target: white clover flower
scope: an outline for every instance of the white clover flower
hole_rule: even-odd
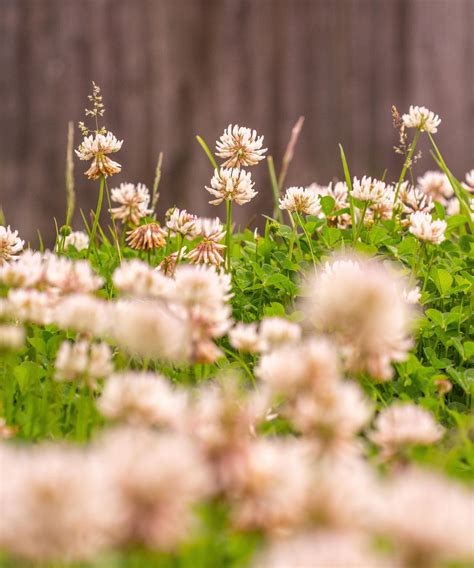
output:
[[[421,131],[432,133],[436,133],[441,120],[438,115],[436,115],[431,111],[425,107],[413,106],[412,104],[409,109],[409,113],[402,116],[403,123],[408,128],[417,128]]]
[[[286,190],[284,197],[279,199],[279,208],[283,210],[315,216],[320,214],[321,210],[320,198],[315,192],[307,188],[299,187],[291,187]]]
[[[56,370],[55,377],[56,381],[73,381],[82,380],[91,387],[94,388],[98,379],[107,377],[113,371],[112,356],[112,351],[109,345],[105,343],[90,343],[87,341],[83,340],[75,343],[68,341],[64,341],[61,345],[58,351],[55,363]]]
[[[473,169],[468,172],[467,172],[465,177],[466,183],[468,187],[468,190],[472,192],[474,191],[474,169]]]
[[[302,331],[299,325],[280,317],[265,317],[261,322],[259,332],[263,350],[268,351],[282,346],[288,344],[294,344],[301,340]]]
[[[415,404],[409,403],[394,403],[380,412],[375,421],[375,430],[368,436],[372,441],[382,449],[382,454],[385,459],[392,457],[397,451],[411,445],[427,445],[432,444],[440,440],[443,435],[443,429],[436,421],[431,413]]]
[[[174,389],[163,376],[151,373],[127,372],[129,373],[113,374],[108,378],[101,396],[98,401],[98,407],[102,414],[112,420],[123,420],[134,426],[140,425],[159,426],[175,429],[183,428],[188,410],[188,399],[186,391]]]
[[[202,236],[202,241],[192,250],[187,254],[187,258],[194,264],[205,264],[217,267],[223,263],[224,259],[222,255],[225,249],[225,245],[218,243],[224,239],[226,232],[219,218],[212,219],[206,218],[202,218],[198,220],[197,229],[199,235]]]
[[[400,185],[399,198],[402,208],[403,213],[412,213],[418,211],[422,211],[428,213],[434,208],[433,198],[426,192],[412,186],[406,181]]]
[[[439,566],[451,561],[470,564],[474,559],[474,541],[472,537],[472,525],[474,505],[474,495],[473,491],[455,482],[428,471],[405,468],[390,480],[383,499],[380,503],[379,519],[375,527],[378,532],[389,536],[402,556],[401,566],[409,566],[415,558],[415,566]]]
[[[376,219],[383,220],[388,220],[392,218],[396,191],[394,186],[390,185],[386,185],[386,189],[384,194],[378,202],[374,202],[367,211],[366,217],[366,221],[371,221]]]
[[[191,352],[191,332],[186,313],[181,312],[175,313],[161,301],[144,299],[120,300],[112,304],[110,313],[109,334],[120,347],[130,354],[152,359],[162,359],[174,361],[185,361],[189,359]]]
[[[53,310],[52,315],[52,321],[61,329],[67,330],[71,329],[84,334],[100,337],[107,334],[110,327],[111,313],[113,307],[112,303],[88,294],[71,294],[58,301]]]
[[[114,218],[120,220],[124,223],[131,223],[137,226],[142,218],[152,214],[153,210],[148,207],[150,200],[150,196],[148,188],[143,184],[122,183],[119,187],[111,189],[111,200],[120,205],[110,209],[110,213],[114,216]]]
[[[208,496],[213,488],[211,473],[196,445],[187,437],[178,433],[157,433],[150,429],[136,427],[115,429],[108,432],[98,448],[99,453],[112,474],[110,482],[123,506],[125,514],[122,543],[141,543],[149,549],[161,551],[173,551],[184,541],[189,538],[195,524],[194,510],[199,502]]]
[[[76,293],[87,293],[96,291],[102,286],[103,280],[100,276],[96,275],[88,261],[85,260],[73,261],[69,258],[52,255],[48,257],[46,268],[46,278],[49,285],[53,288],[55,288],[63,294]]]
[[[102,176],[111,176],[121,171],[121,165],[107,157],[108,154],[115,153],[121,149],[123,142],[118,140],[110,131],[106,135],[102,134],[97,134],[86,137],[76,151],[76,153],[80,160],[92,160],[92,164],[85,174],[89,179],[97,179]]]
[[[223,163],[223,167],[236,168],[240,168],[243,166],[251,166],[256,165],[262,160],[267,149],[262,147],[264,136],[258,137],[256,131],[243,127],[229,125],[220,139],[216,144],[216,155],[227,160]]]
[[[237,168],[226,168],[222,167],[219,169],[215,169],[213,177],[211,180],[211,186],[206,186],[207,191],[218,198],[210,201],[211,204],[218,205],[224,201],[235,201],[238,205],[242,205],[250,201],[258,194],[254,189],[254,183],[251,178],[251,173]]]
[[[439,171],[427,171],[423,176],[418,177],[417,184],[419,190],[429,196],[434,200],[446,205],[448,201],[453,195],[454,191],[446,174]]]
[[[152,222],[141,225],[128,232],[126,240],[129,246],[134,249],[147,251],[152,249],[164,247],[166,243],[167,233],[158,223]]]
[[[413,309],[406,301],[402,292],[407,285],[401,277],[397,277],[380,262],[359,257],[342,257],[337,255],[307,284],[307,298],[304,302],[303,309],[310,323],[318,333],[328,334],[339,346],[344,357],[346,369],[351,372],[367,372],[376,378],[384,380],[390,379],[393,373],[390,362],[404,360],[411,346],[410,332],[414,314]]]
[[[27,250],[21,254],[15,262],[0,263],[0,282],[10,287],[19,287],[28,288],[37,286],[45,280],[45,268],[48,256],[35,251]]]
[[[289,398],[297,396],[303,392],[333,392],[335,383],[340,379],[340,371],[337,353],[333,345],[327,340],[313,338],[294,344],[284,344],[278,348],[263,355],[256,368],[256,376],[269,386],[274,393],[282,394]]]
[[[166,217],[167,218],[166,225],[172,232],[172,234],[178,234],[189,239],[193,239],[199,232],[198,224],[199,225],[197,216],[189,213],[185,210],[180,210],[177,208],[173,208],[167,212]]]
[[[19,447],[2,449],[2,482],[0,486],[0,529],[2,548],[14,557],[26,560],[27,564],[54,565],[92,561],[116,544],[122,535],[123,512],[112,483],[112,479],[103,462],[99,464],[95,456],[88,452],[48,443],[28,448]]]
[[[255,323],[247,324],[239,322],[229,331],[229,341],[232,346],[239,351],[251,353],[258,352],[261,350],[261,340]]]
[[[125,261],[113,272],[113,281],[114,285],[121,293],[139,297],[165,297],[173,284],[172,280],[168,278],[158,271],[149,266],[147,263],[137,259]]]
[[[338,568],[393,568],[393,564],[386,562],[384,558],[375,553],[369,539],[363,536],[359,532],[335,530],[322,530],[318,527],[317,531],[313,532],[297,533],[289,538],[273,541],[262,553],[257,556],[257,562],[251,566],[255,568],[287,568],[291,567]]]
[[[18,237],[18,231],[12,231],[9,225],[7,227],[0,225],[0,266],[4,263],[12,260],[16,258],[19,252],[23,249],[24,241]]]
[[[353,182],[352,196],[361,201],[368,202],[371,204],[380,204],[384,199],[388,190],[387,186],[384,182],[371,177],[363,176],[362,180],[360,180],[356,177],[354,177]]]
[[[213,266],[202,265],[198,267],[187,265],[176,266],[175,279],[175,286],[169,297],[171,308],[176,310],[176,314],[185,314],[191,329],[193,348],[193,360],[201,362],[212,362],[221,354],[212,340],[225,334],[232,325],[231,310],[228,304],[231,294],[230,275],[217,272]]]
[[[43,292],[33,289],[11,289],[8,294],[8,300],[12,315],[19,320],[25,322],[31,322],[43,325],[51,324],[53,310],[58,300],[58,296],[54,292],[48,291]]]
[[[242,530],[261,530],[268,534],[280,534],[300,524],[304,518],[305,508],[307,498],[311,463],[304,445],[294,441],[266,438],[268,439],[258,439],[248,444],[245,451],[230,464],[228,473],[229,479],[230,520],[232,525]]]
[[[410,223],[409,232],[411,233],[421,240],[430,242],[437,245],[445,240],[445,233],[447,226],[446,220],[432,220],[431,214],[425,213],[419,211],[410,215]]]
[[[81,231],[73,231],[65,238],[64,245],[65,248],[71,246],[75,247],[77,251],[81,251],[87,249],[89,245],[89,237],[85,232]]]

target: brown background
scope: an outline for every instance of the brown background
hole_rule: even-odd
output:
[[[50,240],[54,231],[53,216],[62,224],[65,210],[64,177],[65,140],[68,120],[80,121],[92,78],[102,86],[107,111],[106,124],[125,144],[116,159],[123,164],[123,173],[109,181],[112,187],[122,181],[144,182],[151,188],[158,151],[164,151],[161,210],[174,203],[199,214],[223,212],[206,204],[210,197],[204,189],[212,170],[194,138],[198,132],[211,144],[230,122],[253,127],[263,134],[278,166],[294,120],[302,113],[307,118],[287,184],[304,185],[316,180],[322,183],[342,175],[337,144],[344,144],[353,174],[381,175],[385,167],[389,167],[389,178],[398,176],[401,159],[391,151],[397,137],[391,126],[390,107],[393,102],[405,110],[410,103],[423,104],[439,113],[443,120],[438,136],[439,144],[454,172],[461,176],[474,165],[474,107],[473,86],[474,52],[474,0],[0,0],[0,201],[8,221],[34,242],[37,227]],[[259,197],[238,212],[240,221],[272,208],[265,164],[254,170]],[[86,163],[76,161],[75,175],[79,206],[88,211],[96,203],[97,183],[87,181],[83,175]],[[417,172],[434,167],[427,151]]]

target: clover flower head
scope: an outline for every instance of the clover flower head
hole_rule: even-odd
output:
[[[202,236],[202,241],[191,251],[187,254],[187,258],[194,264],[202,264],[213,265],[217,267],[221,265],[224,260],[222,254],[225,249],[225,245],[218,243],[227,235],[218,217],[214,219],[204,218],[198,219],[197,230],[199,235]]]
[[[436,133],[439,125],[441,123],[441,119],[431,111],[425,107],[415,106],[411,105],[408,113],[403,115],[402,119],[404,124],[408,128],[417,128],[421,131],[424,131],[430,133]]]
[[[216,206],[225,201],[235,201],[238,205],[242,205],[252,200],[258,194],[254,189],[254,183],[251,178],[251,174],[238,168],[226,168],[222,167],[219,169],[215,169],[213,177],[210,186],[206,186],[207,191],[217,198],[209,202]]]
[[[140,220],[153,212],[148,206],[150,201],[150,196],[148,188],[144,185],[140,183],[136,185],[131,183],[122,183],[119,187],[111,190],[111,200],[120,206],[111,208],[110,212],[115,218],[125,223],[130,223],[134,225],[138,225]]]
[[[136,228],[128,232],[126,240],[130,247],[136,250],[141,250],[148,251],[157,248],[161,248],[165,246],[167,234],[158,223],[147,223]]]
[[[428,171],[422,176],[418,177],[417,184],[417,188],[422,192],[431,197],[434,201],[438,201],[444,205],[446,205],[448,201],[453,195],[454,191],[446,174],[439,171]]]
[[[436,421],[430,412],[412,403],[394,403],[382,411],[377,417],[375,421],[375,429],[369,436],[372,441],[382,449],[382,454],[385,459],[389,458],[399,450],[411,445],[428,445],[437,442],[443,436],[443,429]]]
[[[166,217],[167,218],[166,223],[167,228],[171,230],[173,234],[178,234],[189,239],[193,239],[199,231],[198,228],[198,220],[197,216],[189,213],[185,210],[180,210],[177,208],[173,208],[168,211]]]
[[[23,249],[24,241],[18,237],[18,231],[12,231],[9,225],[7,227],[0,225],[0,265],[8,261],[16,259],[19,253]]]
[[[286,190],[285,196],[279,199],[279,208],[283,210],[309,215],[318,215],[321,211],[320,196],[309,188],[297,187],[291,187]]]
[[[431,214],[419,211],[410,215],[410,223],[409,232],[411,233],[419,239],[425,241],[438,245],[445,240],[445,233],[447,226],[446,220],[433,220]]]
[[[106,155],[120,151],[124,140],[120,141],[110,132],[105,134],[99,133],[85,137],[82,143],[76,151],[77,156],[83,161],[92,160],[91,166],[84,174],[90,179],[97,179],[102,176],[111,176],[121,171],[121,165],[111,159]]]
[[[251,166],[256,165],[262,160],[267,149],[262,147],[264,136],[258,136],[256,130],[252,130],[248,128],[230,124],[221,137],[216,143],[216,150],[217,156],[227,160],[223,163],[223,167],[230,168],[240,168],[243,166]]]
[[[356,177],[354,177],[353,184],[352,196],[361,201],[368,202],[372,204],[380,204],[384,199],[388,190],[387,186],[384,182],[370,177],[365,176],[360,180]]]

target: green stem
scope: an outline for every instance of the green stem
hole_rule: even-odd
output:
[[[420,241],[419,244],[418,250],[416,251],[414,260],[412,268],[412,280],[413,284],[415,284],[417,280],[419,270],[422,264],[422,259],[424,252],[425,248],[424,245],[424,241]]]
[[[419,139],[421,132],[419,129],[417,129],[406,158],[404,164],[403,168],[398,181],[394,199],[393,203],[394,207],[397,202],[401,186],[404,180],[407,170],[411,163],[411,159]],[[395,206],[393,215],[395,216]]]
[[[422,292],[424,292],[428,283],[429,278],[431,270],[434,257],[434,253],[430,252],[429,257],[427,269],[425,273],[423,285],[422,290]]]
[[[181,257],[182,249],[182,245],[183,237],[182,235],[178,233],[177,236],[177,252],[178,252],[175,266],[175,270],[179,264]]]
[[[271,184],[274,203],[273,216],[276,219],[281,223],[283,223],[283,219],[282,212],[279,207],[280,189],[277,180],[274,164],[272,156],[268,156],[267,162]]]
[[[226,244],[225,263],[226,269],[229,273],[231,269],[231,257],[232,235],[232,200],[226,200],[226,214],[227,218],[226,225]]]
[[[115,242],[118,254],[119,262],[123,261],[122,260],[120,241],[119,241],[115,220],[113,214],[110,214],[112,222],[114,240]],[[106,179],[105,181],[105,187],[109,211],[110,212],[112,208],[110,195]]]
[[[316,262],[313,249],[311,240],[302,220],[300,215],[299,212],[295,212],[299,225],[300,225],[307,240],[314,268],[316,269]]]
[[[460,183],[456,179],[448,168],[432,136],[428,131],[428,136],[433,147],[439,163],[438,164],[447,176],[460,205],[460,210],[466,217],[472,231],[474,228],[474,224],[471,218],[471,212],[468,203],[469,196]]]
[[[353,236],[353,244],[355,245],[359,237],[364,221],[369,202],[365,200],[360,221],[357,227],[357,229],[354,235]]]
[[[99,219],[102,207],[103,198],[105,181],[105,177],[101,176],[100,182],[99,193],[98,201],[91,233],[88,254],[93,246],[95,247],[95,238],[99,221]]]

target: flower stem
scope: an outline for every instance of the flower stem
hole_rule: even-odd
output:
[[[280,187],[278,184],[273,160],[272,156],[268,156],[267,161],[272,190],[274,203],[273,216],[276,219],[281,223],[283,223],[283,219],[282,212],[279,208]]]
[[[393,203],[394,207],[397,202],[401,186],[404,180],[407,170],[411,163],[411,159],[419,139],[421,132],[419,129],[417,129],[404,163],[403,169],[402,170],[398,181],[394,199]],[[393,215],[395,216],[396,213],[395,206]]]
[[[295,212],[298,222],[302,229],[304,233],[307,240],[314,268],[316,269],[316,262],[313,249],[311,240],[301,217],[299,213],[300,212]]]
[[[411,276],[413,284],[415,284],[417,280],[417,276],[420,268],[422,265],[422,260],[425,248],[424,246],[424,242],[420,240],[419,245],[417,251],[416,250],[412,269],[412,274]]]
[[[182,247],[183,236],[182,235],[178,233],[177,236],[177,257],[176,259],[175,270],[178,265],[180,261],[181,257]]]
[[[119,241],[117,229],[115,219],[113,214],[111,212],[111,218],[112,222],[113,232],[114,239],[117,249],[119,261],[120,263],[122,261],[120,241]],[[108,187],[106,180],[105,179],[105,184],[104,182],[109,210],[109,212],[110,212],[112,208],[110,195]]]
[[[91,233],[88,252],[90,253],[92,246],[96,247],[95,246],[95,238],[99,221],[100,214],[101,212],[104,192],[105,178],[104,176],[101,176],[100,182],[99,193],[98,201]]]
[[[227,218],[226,225],[226,246],[225,263],[226,269],[229,273],[231,269],[231,256],[232,234],[232,200],[226,200],[226,214]]]
[[[356,231],[354,235],[353,236],[353,243],[354,245],[357,241],[361,232],[365,217],[369,202],[365,200],[364,205],[362,212],[361,218]]]

